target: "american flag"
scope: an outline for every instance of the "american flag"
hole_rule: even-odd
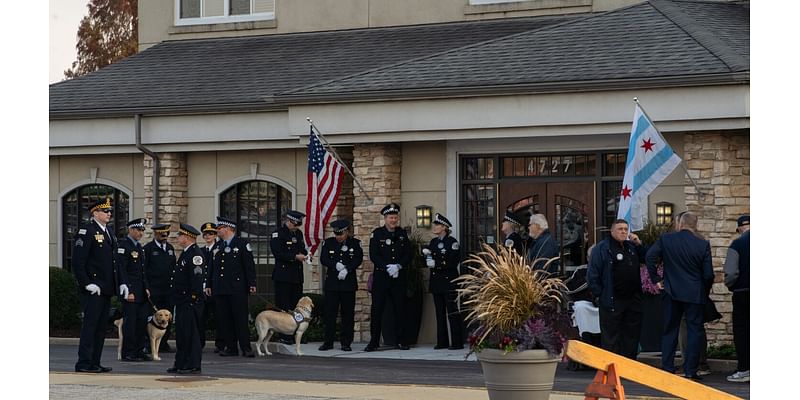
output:
[[[336,205],[341,187],[344,169],[342,165],[337,161],[333,155],[324,149],[312,126],[310,133],[310,140],[308,146],[308,179],[306,209],[306,222],[304,234],[309,248],[309,254],[314,254],[323,237],[324,229]]]

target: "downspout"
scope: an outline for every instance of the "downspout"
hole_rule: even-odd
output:
[[[153,178],[152,182],[153,198],[153,208],[152,225],[156,225],[158,220],[157,211],[158,213],[159,195],[159,187],[160,163],[157,154],[143,146],[141,142],[141,114],[134,114],[135,122],[135,144],[138,150],[150,156],[153,160]]]

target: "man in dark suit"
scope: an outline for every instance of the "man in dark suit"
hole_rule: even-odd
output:
[[[351,345],[353,340],[355,297],[357,286],[356,270],[361,264],[363,260],[363,252],[360,240],[348,236],[349,220],[336,220],[329,225],[333,228],[334,237],[326,239],[323,244],[320,255],[320,263],[327,268],[324,284],[325,312],[325,340],[318,350],[323,351],[333,349],[336,317],[341,307],[341,331],[340,342],[343,351],[351,351]]]
[[[664,307],[664,334],[662,338],[662,369],[675,372],[674,359],[681,319],[685,312],[687,329],[687,352],[685,356],[684,373],[686,377],[697,380],[701,379],[697,372],[704,328],[703,323],[703,310],[714,279],[711,256],[710,244],[697,233],[697,216],[689,211],[679,217],[679,231],[663,234],[647,252],[646,259],[649,274],[652,281],[665,290]],[[663,279],[657,275],[657,263],[663,259]]]
[[[147,277],[150,291],[150,299],[157,309],[166,309],[172,311],[173,307],[170,294],[170,278],[176,263],[176,258],[174,248],[168,241],[171,226],[168,224],[158,224],[151,227],[154,235],[153,240],[144,246],[144,253],[146,254],[145,265],[145,273]],[[168,353],[173,351],[168,344],[170,336],[170,330],[168,326],[160,343],[159,353]],[[149,349],[150,341],[148,340],[144,345]]]
[[[223,328],[222,336],[226,341],[226,350],[218,353],[222,356],[234,356],[238,355],[236,344],[237,340],[243,357],[254,357],[249,338],[249,316],[248,295],[256,292],[256,280],[254,260],[250,243],[236,235],[236,223],[232,220],[217,216],[217,231],[221,240],[212,251],[212,261],[205,291],[207,296],[212,296],[216,305],[216,309],[219,326]]]
[[[561,262],[557,259],[547,264],[547,261],[555,257],[559,257],[559,248],[554,237],[551,235],[546,217],[542,214],[534,214],[530,216],[529,233],[530,240],[527,257],[529,262],[538,261],[531,266],[535,269],[544,269],[546,264],[546,270],[551,273],[555,273],[559,271]]]
[[[728,250],[724,266],[725,276],[725,284],[732,293],[732,303],[733,307],[732,316],[734,343],[737,356],[737,371],[726,379],[731,382],[750,382],[750,376],[750,292],[750,215],[743,215],[737,219],[737,232],[742,235],[732,242]]]
[[[123,300],[129,293],[123,271],[117,267],[114,255],[116,251],[116,241],[108,226],[112,213],[111,199],[104,199],[91,205],[89,209],[93,220],[80,227],[75,237],[72,262],[72,268],[78,284],[81,289],[83,317],[78,352],[78,359],[74,371],[91,373],[110,372],[112,368],[99,365],[104,344],[106,327],[109,313],[111,297],[119,292]]]
[[[285,216],[283,225],[277,231],[273,232],[270,242],[270,249],[275,259],[275,267],[272,274],[275,288],[276,306],[283,311],[293,310],[296,306],[297,302],[302,296],[304,278],[303,269],[303,262],[307,260],[308,252],[305,245],[303,233],[299,228],[302,224],[305,214],[291,209]],[[279,340],[286,344],[294,344],[294,336],[281,334]]]
[[[459,266],[461,259],[460,247],[458,241],[450,235],[451,222],[443,215],[436,213],[433,220],[432,233],[436,235],[422,251],[426,259],[426,266],[430,268],[430,275],[429,290],[433,297],[435,309],[437,328],[437,343],[434,347],[435,350],[447,348],[451,350],[463,349],[463,343],[464,339],[462,331],[463,319],[456,302],[457,294],[457,285],[452,281],[459,276]],[[448,336],[448,322],[449,321],[450,331]]]
[[[150,312],[149,297],[149,289],[144,268],[146,255],[142,245],[139,241],[144,233],[146,220],[142,217],[127,222],[128,232],[127,237],[119,241],[116,256],[116,261],[119,268],[125,272],[129,293],[126,299],[122,299],[123,325],[123,334],[122,361],[130,362],[141,361],[150,361],[151,359],[143,353],[145,343],[147,318]]]

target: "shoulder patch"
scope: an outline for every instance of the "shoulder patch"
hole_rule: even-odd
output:
[[[453,242],[452,246],[451,246],[453,250],[458,250],[459,248],[459,243],[457,242]]]
[[[374,236],[374,232],[370,234],[370,238],[371,240]]]
[[[247,243],[246,246],[247,251],[252,252],[252,249],[250,243]]]
[[[81,235],[87,234],[85,233],[87,232],[86,229],[79,229],[78,234]]]
[[[75,241],[75,245],[78,247],[83,247],[84,243],[82,239],[80,238],[79,238]]]
[[[504,243],[505,246],[508,247],[513,247],[514,243],[515,242],[511,239],[506,239]]]
[[[120,254],[125,254],[125,248],[121,247],[119,248],[118,248],[117,252]]]
[[[277,231],[272,233],[272,238],[277,238],[279,235]]]
[[[194,256],[192,260],[193,264],[197,266],[202,265],[203,261],[203,257],[201,256]]]

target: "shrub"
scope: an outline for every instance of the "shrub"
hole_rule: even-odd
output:
[[[61,268],[55,267],[50,267],[49,274],[49,329],[68,330],[80,327],[80,309],[77,286],[77,282],[71,273]]]

